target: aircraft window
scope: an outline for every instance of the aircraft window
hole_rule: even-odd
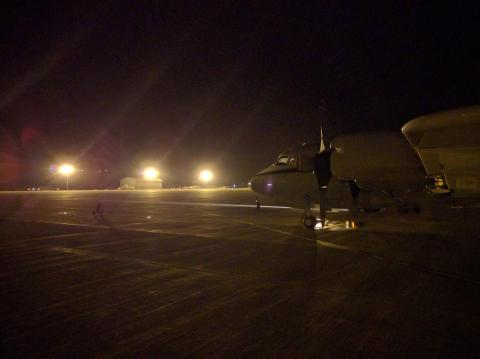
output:
[[[279,157],[276,163],[276,165],[287,165],[289,161],[289,157],[287,156],[283,156]]]

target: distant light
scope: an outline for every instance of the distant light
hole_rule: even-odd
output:
[[[145,180],[152,180],[158,177],[159,173],[158,170],[152,167],[149,167],[144,170],[143,175]]]
[[[213,173],[209,170],[202,170],[199,175],[199,179],[204,183],[208,183],[212,181],[213,177]]]
[[[75,171],[75,169],[72,165],[68,164],[63,164],[65,165],[61,165],[58,170],[59,173],[67,176],[71,174]]]
[[[352,220],[347,220],[345,223],[345,227],[346,229],[350,228],[352,229],[356,228],[356,222]]]

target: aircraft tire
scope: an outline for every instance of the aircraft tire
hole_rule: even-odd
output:
[[[313,216],[308,216],[304,218],[303,223],[305,227],[309,229],[313,229],[315,226],[317,222],[317,219]]]

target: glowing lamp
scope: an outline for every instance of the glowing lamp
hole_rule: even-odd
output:
[[[209,170],[204,170],[200,172],[199,177],[200,181],[206,184],[207,183],[211,182],[213,178],[213,173]]]
[[[66,188],[67,192],[69,188],[69,176],[73,173],[75,172],[75,168],[72,165],[68,164],[64,164],[59,167],[58,172],[66,177]]]
[[[158,170],[152,167],[149,167],[144,170],[143,175],[145,180],[153,180],[157,178],[159,174]]]
[[[58,170],[59,173],[67,176],[71,174],[75,171],[75,169],[72,165],[68,164],[63,164],[65,165],[61,165]]]

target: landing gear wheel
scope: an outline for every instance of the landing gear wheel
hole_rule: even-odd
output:
[[[315,226],[317,222],[317,219],[313,216],[308,216],[304,218],[303,222],[305,227],[309,229],[313,229]]]

